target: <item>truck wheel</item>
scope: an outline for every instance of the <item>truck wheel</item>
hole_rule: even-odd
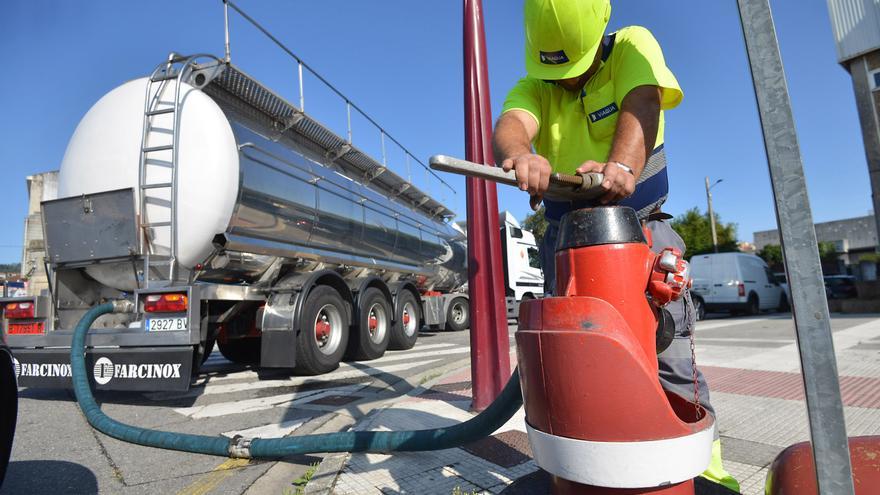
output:
[[[235,363],[252,365],[253,364],[258,364],[260,360],[261,344],[261,339],[256,337],[248,337],[246,338],[231,339],[224,341],[218,341],[218,345],[220,352],[226,359]]]
[[[363,292],[361,299],[362,303],[355,335],[349,335],[349,346],[348,355],[354,359],[363,360],[369,360],[381,357],[385,352],[389,343],[391,332],[392,316],[391,305],[381,290],[371,286]]]
[[[463,297],[457,297],[449,304],[446,317],[447,317],[446,329],[450,331],[461,331],[469,327],[469,301]]]
[[[398,299],[398,305],[395,312],[395,320],[389,344],[389,348],[396,350],[404,350],[412,348],[417,341],[421,318],[419,304],[415,297],[410,291],[404,290],[400,295]]]
[[[759,314],[760,310],[760,305],[759,300],[757,295],[751,294],[749,297],[747,304],[747,314],[753,316]]]
[[[342,297],[333,287],[322,285],[312,289],[303,307],[301,322],[301,330],[297,337],[296,360],[296,372],[300,374],[315,375],[332,371],[338,367],[347,346],[349,335],[349,323],[346,317],[346,306]]]
[[[211,354],[216,340],[216,332],[212,329],[208,328],[206,340],[202,344],[194,346],[192,365],[192,376],[196,376],[199,372],[201,367]],[[202,328],[209,325],[207,316],[203,316],[201,322]]]
[[[693,297],[692,299],[695,311],[695,317],[697,321],[705,320],[705,313],[706,313],[704,301],[699,297]]]
[[[17,387],[13,363],[9,355],[4,350],[0,348],[0,404],[4,404],[0,409],[0,485],[2,485],[5,475],[12,448],[17,416]]]
[[[199,364],[204,364],[213,352],[214,347],[216,343],[216,337],[209,337],[205,342],[201,358],[201,363]]]

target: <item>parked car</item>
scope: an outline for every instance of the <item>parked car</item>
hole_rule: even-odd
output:
[[[729,311],[733,313],[743,313],[754,315],[763,310],[786,310],[788,306],[788,296],[780,283],[761,258],[754,255],[742,253],[717,253],[713,254],[694,255],[690,260],[691,272],[694,281],[692,293],[698,318],[707,312],[716,311]]]
[[[17,415],[17,383],[13,358],[7,347],[0,342],[0,486],[2,486],[11,453]]]
[[[857,297],[857,291],[855,283],[855,277],[847,275],[832,275],[824,277],[824,282],[826,289],[826,294],[829,299],[840,299],[853,298]]]

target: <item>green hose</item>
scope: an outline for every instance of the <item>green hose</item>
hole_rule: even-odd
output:
[[[207,436],[155,430],[126,425],[110,418],[103,413],[92,394],[85,366],[85,340],[87,332],[97,318],[107,313],[131,311],[131,302],[112,302],[99,305],[89,310],[81,319],[75,329],[71,346],[71,368],[74,391],[79,405],[89,423],[96,429],[114,438],[131,443],[164,449],[231,457],[254,458],[278,458],[290,455],[323,452],[354,452],[387,453],[395,451],[422,451],[446,449],[469,443],[489,435],[508,421],[522,405],[522,397],[516,369],[499,396],[486,410],[468,421],[436,429],[389,432],[359,431],[264,439],[228,438],[220,436]]]

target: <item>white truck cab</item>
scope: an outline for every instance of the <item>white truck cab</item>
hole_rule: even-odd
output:
[[[785,310],[788,305],[787,295],[777,279],[760,257],[754,255],[734,252],[696,255],[691,258],[690,263],[693,282],[692,295],[699,319],[707,311],[722,311],[741,312],[752,315],[757,314],[763,310]]]
[[[502,252],[504,260],[504,270],[507,296],[514,297],[517,302],[542,297],[544,293],[544,279],[543,272],[540,266],[540,257],[533,233],[522,229],[520,224],[512,214],[507,211],[499,213],[499,222],[501,226]]]

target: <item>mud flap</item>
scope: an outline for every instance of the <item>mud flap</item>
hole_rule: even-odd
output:
[[[187,391],[190,385],[193,350],[191,346],[101,349],[87,351],[86,358],[87,372],[93,388],[101,390],[150,391]],[[45,388],[72,388],[70,353],[69,349],[14,349],[13,363],[19,386]]]

